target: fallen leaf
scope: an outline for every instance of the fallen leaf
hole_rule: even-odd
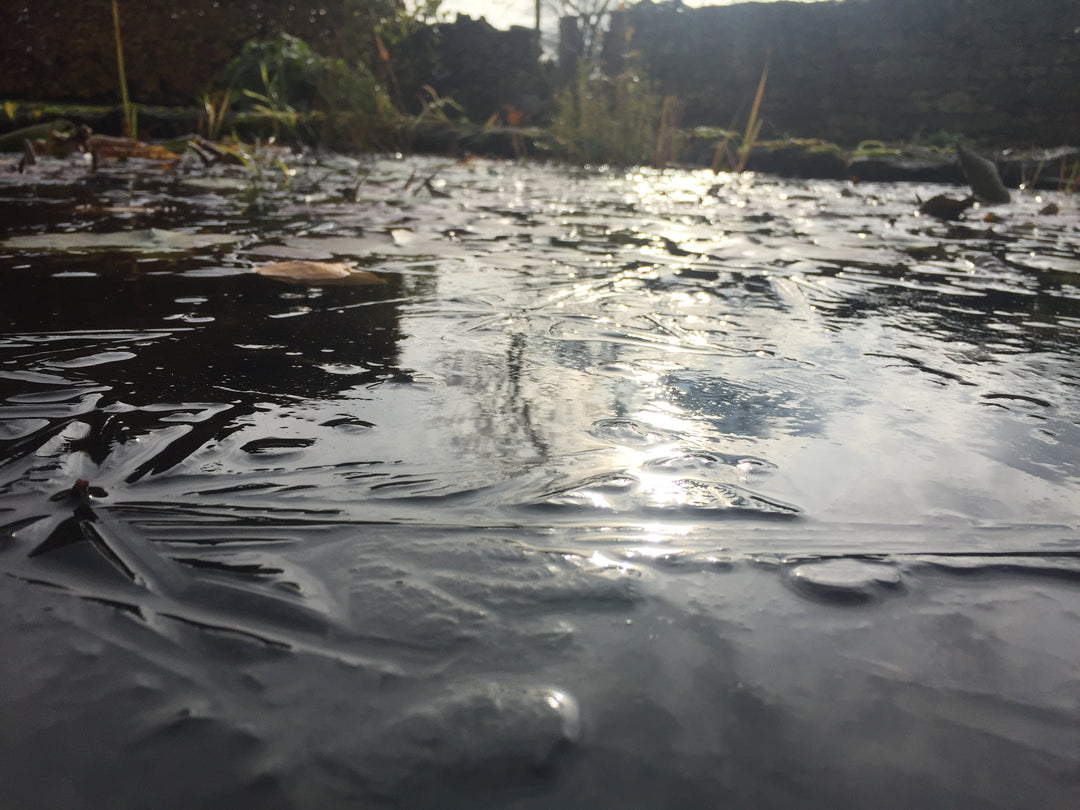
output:
[[[97,158],[136,158],[163,161],[178,161],[181,157],[163,146],[145,143],[129,138],[122,138],[95,134],[88,137],[86,143],[86,149]]]
[[[995,163],[966,147],[961,143],[957,143],[956,150],[964,174],[972,190],[973,195],[984,203],[997,204],[1010,203],[1011,195],[1002,183]]]
[[[257,274],[282,281],[305,284],[324,284],[328,283],[362,285],[387,284],[386,279],[370,271],[355,269],[344,263],[322,262],[298,260],[294,261],[282,261],[256,266],[254,269]]]
[[[958,200],[944,195],[938,195],[920,205],[919,212],[942,220],[959,220],[963,218],[963,211],[974,204],[975,200],[973,196]]]

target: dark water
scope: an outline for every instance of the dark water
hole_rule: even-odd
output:
[[[242,172],[164,171],[118,165],[92,176],[73,164],[41,163],[29,175],[0,174],[2,315],[0,404],[0,794],[15,808],[368,807],[662,808],[1080,807],[1080,217],[1072,197],[1029,197],[950,226],[916,215],[917,197],[959,190],[663,173],[574,172],[500,162],[302,160],[287,187],[268,171],[258,195]],[[254,275],[253,265],[287,258],[346,261],[380,273],[384,285],[299,287]]]

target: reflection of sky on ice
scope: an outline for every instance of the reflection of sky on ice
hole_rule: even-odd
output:
[[[439,384],[432,386],[433,420],[442,426],[425,446],[450,460],[484,455],[510,470],[512,460],[530,484],[549,476],[548,502],[619,513],[711,505],[739,506],[748,491],[777,504],[796,504],[807,517],[904,524],[952,518],[1022,522],[1037,513],[1048,521],[1068,521],[1075,513],[1070,485],[1058,490],[1044,475],[1031,496],[1033,466],[1016,459],[1001,466],[1001,448],[1017,448],[1016,442],[993,440],[1002,430],[963,386],[926,372],[918,356],[948,351],[948,344],[918,334],[926,318],[916,310],[876,319],[836,320],[830,310],[880,279],[857,266],[854,273],[818,276],[820,261],[852,255],[860,263],[897,260],[897,249],[875,241],[883,223],[878,211],[865,215],[842,195],[814,197],[782,184],[761,189],[722,177],[716,194],[703,194],[717,179],[705,173],[642,173],[607,197],[601,179],[592,190],[610,218],[580,215],[564,189],[545,205],[562,213],[561,239],[577,253],[553,251],[536,239],[524,267],[468,262],[471,272],[439,275],[436,294],[468,303],[472,311],[455,313],[444,328],[430,328],[431,310],[405,317],[404,364],[434,370],[433,379],[466,391],[442,398]],[[526,211],[539,202],[520,182],[507,183],[508,205]],[[674,472],[678,458],[711,453],[712,469]],[[846,206],[844,226],[827,231],[819,226],[823,210]],[[653,436],[604,433],[605,420],[621,420]],[[687,283],[695,272],[717,276],[710,284]],[[766,245],[778,235],[789,237],[778,255]],[[757,212],[787,210],[791,218],[757,217]],[[764,458],[767,466],[751,467],[741,456]],[[872,204],[897,208],[886,192]],[[558,255],[546,266],[535,258],[550,251]],[[750,216],[729,219],[732,208]],[[510,502],[521,493],[507,485]]]
[[[238,251],[243,260],[289,257],[350,258],[392,280],[384,301],[338,288],[267,287],[262,321],[236,317],[248,282],[227,267],[184,269],[194,286],[169,298],[155,327],[172,328],[178,314],[203,363],[187,376],[168,374],[175,340],[134,349],[108,340],[52,362],[58,372],[85,366],[100,384],[131,386],[123,367],[143,362],[173,400],[229,395],[241,404],[213,417],[218,440],[177,463],[171,474],[199,470],[244,475],[247,501],[281,492],[294,505],[331,503],[347,515],[425,523],[543,522],[637,526],[665,521],[713,532],[720,518],[863,524],[1075,522],[1075,391],[1063,374],[1075,290],[1046,270],[1067,255],[1054,230],[999,226],[998,249],[1011,263],[989,262],[982,243],[915,216],[913,198],[934,190],[826,182],[805,185],[700,171],[558,172],[523,165],[382,160],[372,167],[360,206],[304,209],[327,217],[320,225]],[[434,171],[447,199],[404,192],[409,175]],[[26,248],[51,249],[50,236],[25,236]],[[1039,200],[1021,200],[1015,218],[1033,216]],[[1034,251],[1042,263],[1025,271],[1022,260]],[[229,323],[247,323],[245,334],[229,335]],[[221,284],[226,293],[195,289],[201,284]]]

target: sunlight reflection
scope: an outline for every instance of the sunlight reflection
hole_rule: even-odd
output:
[[[671,552],[670,548],[659,547],[662,544],[666,544],[677,538],[687,538],[691,533],[690,527],[671,524],[651,523],[653,524],[643,524],[640,528],[643,533],[641,540],[648,544],[649,553],[666,554]]]
[[[552,691],[547,696],[546,701],[551,708],[558,710],[563,705],[567,698],[566,693],[559,691]]]
[[[613,568],[623,573],[627,573],[635,570],[633,566],[623,561],[615,560],[597,551],[590,556],[589,561],[598,567],[605,568]]]
[[[601,493],[594,490],[582,490],[581,495],[585,497],[590,503],[592,507],[596,509],[610,510],[615,507],[611,502],[608,497]]]
[[[660,508],[678,507],[693,504],[697,499],[691,490],[693,482],[682,475],[650,469],[650,464],[681,455],[680,446],[686,438],[694,434],[699,426],[682,408],[667,399],[666,389],[659,382],[660,378],[657,374],[652,385],[644,386],[641,393],[648,397],[647,401],[632,417],[635,421],[650,430],[642,435],[645,445],[633,447],[622,445],[617,448],[616,467],[634,476],[637,482],[637,495],[650,506]],[[589,492],[590,497],[595,501],[603,500],[606,506],[608,501],[601,492]],[[667,542],[656,526],[656,537],[650,537],[648,542]]]
[[[676,548],[666,545],[653,544],[655,545],[636,546],[631,549],[632,554],[650,560],[656,560],[668,558],[674,555],[682,553],[686,549]],[[667,538],[661,538],[661,541],[666,542]]]
[[[659,395],[665,390],[659,386],[649,392],[653,397],[647,405],[634,417],[643,423],[667,432],[678,435],[685,435],[694,429],[698,421],[686,415],[685,409]]]
[[[660,474],[639,472],[638,476],[641,483],[641,493],[655,506],[660,507],[681,506],[687,504],[689,499],[684,480]]]

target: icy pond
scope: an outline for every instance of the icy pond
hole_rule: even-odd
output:
[[[92,175],[73,159],[0,174],[0,729],[0,793],[10,808],[778,808],[1080,807],[1080,223],[1075,198],[1044,192],[948,224],[917,214],[918,200],[960,188],[786,180],[682,171],[577,170],[502,162],[326,157],[293,160],[289,184],[269,164],[263,173],[110,164]],[[252,268],[281,260],[343,262],[377,274],[376,284],[299,285],[260,276]]]

